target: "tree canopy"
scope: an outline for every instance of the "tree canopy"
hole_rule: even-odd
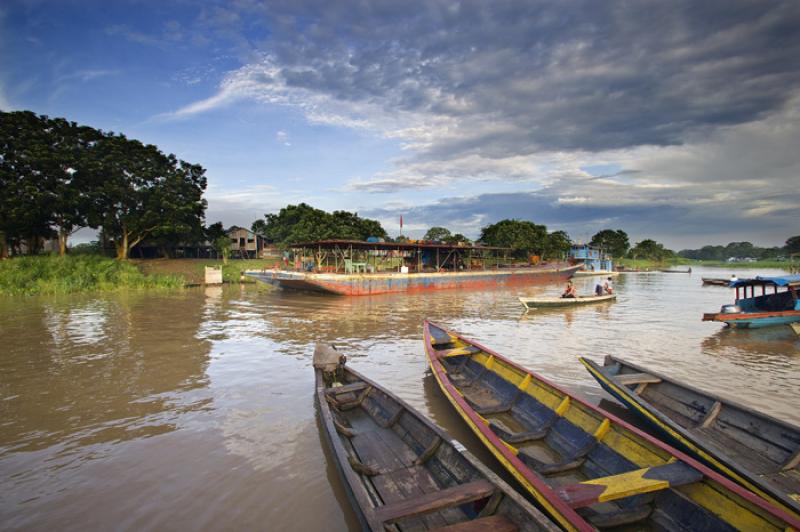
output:
[[[356,213],[344,211],[336,211],[328,213],[304,203],[297,205],[289,205],[283,208],[276,214],[266,214],[263,224],[258,219],[252,226],[254,231],[262,234],[270,241],[281,246],[286,246],[292,243],[329,239],[347,239],[364,240],[369,237],[387,238],[387,234],[378,221],[359,217]]]
[[[604,229],[595,234],[590,241],[590,245],[601,248],[615,257],[624,257],[628,250],[630,245],[627,233],[621,230]]]
[[[206,186],[205,169],[164,154],[154,146],[58,118],[54,119],[27,111],[0,113],[0,187],[4,192],[0,201],[0,231],[13,242],[26,241],[30,250],[35,251],[41,240],[57,232],[62,255],[66,250],[67,237],[79,227],[102,228],[103,234],[113,240],[118,258],[126,259],[130,249],[145,238],[162,238],[172,241],[201,238],[206,203],[202,196]]]
[[[699,249],[691,250],[681,250],[678,254],[683,257],[691,259],[702,260],[724,261],[730,258],[741,258],[750,257],[760,259],[764,259],[777,257],[785,253],[792,253],[789,250],[790,237],[785,248],[776,247],[768,248],[763,248],[756,246],[749,242],[731,242],[725,246],[719,245],[706,245]],[[798,239],[798,244],[800,244],[800,237],[793,237]]]
[[[651,239],[646,239],[639,242],[629,251],[629,257],[635,259],[645,259],[660,262],[675,255],[673,251],[667,249],[661,244]]]
[[[523,257],[532,254],[542,254],[546,248],[548,234],[545,226],[528,221],[510,219],[506,219],[482,228],[480,240],[486,244],[491,246],[508,247],[514,249],[518,256]]]

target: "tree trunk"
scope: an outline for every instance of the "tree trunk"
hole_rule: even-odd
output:
[[[59,227],[58,237],[59,249],[59,255],[63,258],[66,254],[67,242],[68,237],[68,233],[65,228]]]
[[[117,260],[127,260],[129,247],[128,246],[128,233],[123,226],[122,235],[122,242],[114,242],[117,249]]]
[[[4,231],[0,231],[0,259],[4,259],[8,258],[9,254],[9,248],[6,234]]]

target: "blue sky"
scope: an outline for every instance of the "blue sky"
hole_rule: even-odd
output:
[[[343,209],[379,219],[393,235],[403,214],[405,233],[416,237],[435,224],[477,238],[481,227],[507,217],[531,220],[585,241],[602,228],[624,229],[634,241],[652,237],[675,249],[745,240],[761,245],[779,245],[800,231],[797,212],[800,195],[800,4],[794,1],[667,2],[468,2],[182,1],[8,1],[0,3],[0,110],[27,109],[135,137],[208,169],[208,222],[245,225],[290,203],[306,202],[326,210]]]

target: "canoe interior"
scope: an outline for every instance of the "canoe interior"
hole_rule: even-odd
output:
[[[317,370],[317,392],[323,417],[327,419],[328,437],[334,441],[333,447],[351,494],[368,527],[377,530],[428,530],[451,526],[455,530],[489,529],[508,530],[557,530],[547,518],[490,472],[476,463],[463,447],[392,395],[345,367],[339,385],[326,386],[321,371]]]
[[[621,527],[634,530],[732,530],[739,528],[758,530],[777,530],[785,528],[791,517],[769,507],[766,503],[688,457],[636,430],[598,408],[571,396],[557,387],[517,366],[499,355],[428,323],[429,360],[442,388],[471,427],[509,470],[521,472],[521,481],[536,499],[565,527]],[[598,489],[602,495],[592,498],[591,489]],[[455,387],[455,394],[448,391],[448,383]],[[436,370],[439,363],[444,371]],[[660,483],[647,483],[659,479]]]
[[[784,503],[800,512],[800,428],[765,415],[744,406],[680,383],[661,375],[613,357],[608,357],[601,371],[626,388],[629,394],[640,399],[639,404],[661,415],[684,436],[729,466],[741,471],[747,477],[758,477],[767,483],[768,490],[783,494]]]

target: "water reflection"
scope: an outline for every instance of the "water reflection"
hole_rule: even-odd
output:
[[[0,332],[4,350],[0,366],[0,512],[9,528],[52,528],[75,522],[74,528],[164,528],[263,528],[265,523],[279,530],[355,529],[354,517],[343,501],[341,485],[331,482],[332,466],[322,447],[313,405],[312,351],[315,341],[335,343],[353,365],[432,418],[489,464],[495,462],[451,409],[428,372],[421,341],[421,322],[426,317],[459,331],[593,401],[608,399],[576,359],[580,354],[599,361],[611,353],[748,404],[790,421],[800,422],[797,399],[800,388],[800,340],[788,329],[728,330],[700,321],[701,314],[730,301],[730,291],[702,289],[699,269],[691,275],[626,275],[614,280],[619,299],[615,303],[524,312],[517,296],[558,295],[561,285],[492,291],[341,297],[266,291],[240,286],[212,287],[168,295],[137,294],[0,301]],[[591,293],[597,278],[576,281],[580,293]]]

